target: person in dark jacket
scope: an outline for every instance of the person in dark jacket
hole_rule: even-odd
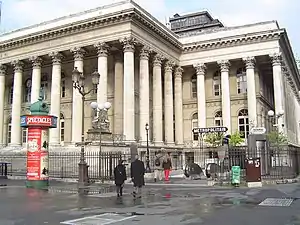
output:
[[[136,197],[141,197],[141,189],[145,184],[144,177],[145,171],[145,167],[144,163],[140,160],[138,158],[138,154],[137,156],[136,154],[135,159],[131,164],[131,176],[134,188],[133,192],[133,196]]]
[[[126,172],[126,168],[124,164],[124,160],[120,160],[118,165],[115,167],[114,172],[114,176],[116,188],[117,194],[118,197],[122,196],[123,192],[124,183],[127,178]]]

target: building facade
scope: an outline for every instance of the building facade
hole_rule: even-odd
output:
[[[170,20],[169,28],[162,24],[133,1],[124,1],[7,33],[0,36],[0,144],[4,148],[22,148],[26,143],[27,131],[20,128],[20,115],[28,113],[28,106],[37,100],[40,94],[40,88],[44,89],[44,98],[50,105],[52,115],[58,116],[58,127],[50,130],[50,146],[68,146],[81,141],[81,129],[86,131],[91,128],[94,115],[89,103],[96,100],[99,104],[109,101],[113,105],[109,111],[110,129],[113,134],[120,135],[127,141],[138,141],[142,144],[146,143],[145,123],[150,123],[150,145],[183,147],[191,144],[198,139],[192,132],[194,127],[227,126],[230,133],[241,131],[246,139],[251,127],[264,127],[268,130],[272,129],[272,122],[267,113],[270,109],[276,112],[284,111],[284,116],[280,117],[278,123],[279,129],[286,134],[290,142],[296,145],[300,144],[300,99],[299,92],[300,86],[299,73],[285,29],[281,29],[275,21],[265,22],[236,27],[224,27],[221,22],[212,18],[207,12],[203,12],[181,16],[177,14]],[[80,94],[72,85],[72,72],[75,67],[85,75],[85,88],[94,90],[88,96],[83,104]],[[91,75],[96,69],[101,74],[98,87],[92,87]],[[81,121],[84,116],[86,127],[82,128]]]

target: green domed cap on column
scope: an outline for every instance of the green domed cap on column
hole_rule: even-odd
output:
[[[44,91],[42,88],[40,91],[40,95],[38,101],[33,103],[32,105],[31,103],[30,109],[31,115],[48,115],[50,110],[48,104],[42,100],[44,99],[43,95],[44,97]]]

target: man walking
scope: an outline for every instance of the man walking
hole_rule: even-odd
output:
[[[136,154],[135,159],[131,164],[131,176],[134,188],[133,192],[133,196],[136,197],[141,198],[141,189],[145,184],[144,177],[145,171],[145,167],[144,163],[140,160],[138,158],[138,154],[137,156]]]
[[[163,159],[163,153],[162,155],[163,149],[160,150],[162,151],[160,151],[156,154],[154,164],[155,164],[154,171],[154,182],[156,182],[159,178],[160,182],[162,179],[163,169],[162,165]]]

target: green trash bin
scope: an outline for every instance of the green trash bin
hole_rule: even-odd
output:
[[[232,166],[231,171],[231,184],[235,186],[239,186],[240,182],[240,175],[241,171],[240,170],[240,166]]]

